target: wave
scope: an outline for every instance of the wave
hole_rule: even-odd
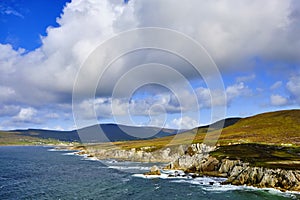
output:
[[[127,170],[140,170],[144,171],[146,170],[150,170],[150,167],[136,166],[109,166],[107,167],[112,169]]]
[[[64,153],[61,155],[76,155],[76,152],[69,152],[68,153]]]

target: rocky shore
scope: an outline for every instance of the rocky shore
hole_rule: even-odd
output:
[[[237,160],[223,159],[219,160],[216,158],[211,156],[209,153],[217,148],[201,144],[193,144],[191,145],[182,145],[164,148],[156,151],[152,151],[151,147],[146,147],[139,149],[121,150],[123,149],[106,149],[78,147],[74,150],[80,150],[80,154],[87,154],[91,157],[94,157],[98,159],[113,159],[134,161],[143,162],[156,162],[169,163],[161,170],[180,170],[186,173],[192,173],[198,176],[211,176],[228,178],[221,184],[243,185],[254,186],[260,188],[274,188],[283,191],[295,191],[300,192],[300,170],[271,169],[262,167],[254,167],[247,163]],[[157,169],[157,167],[155,167],[146,175],[159,175],[161,169]]]
[[[195,173],[201,176],[202,175],[224,177],[228,179],[221,184],[244,185],[252,186],[260,188],[274,188],[283,191],[295,191],[300,192],[300,170],[271,169],[260,167],[252,167],[249,163],[245,163],[239,160],[233,160],[225,159],[219,160],[209,155],[209,153],[204,153],[195,149],[194,148],[193,154],[187,154],[183,155],[176,160],[172,162],[165,167],[167,169],[176,169],[191,173]]]

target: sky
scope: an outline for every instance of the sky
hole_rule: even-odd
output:
[[[217,1],[191,0],[187,1],[157,0],[131,0],[127,1],[115,0],[18,0],[0,1],[0,130],[36,128],[63,130],[71,130],[96,123],[119,123],[133,125],[146,125],[184,129],[206,124],[227,117],[245,117],[265,112],[287,109],[300,109],[300,2],[296,0],[247,0],[239,1],[231,0]],[[194,66],[193,59],[198,60],[198,68]],[[107,64],[110,59],[114,62]],[[125,49],[130,50],[122,54]]]

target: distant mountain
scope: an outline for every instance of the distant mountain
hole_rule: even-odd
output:
[[[113,124],[100,124],[83,128],[78,130],[68,131],[47,130],[39,129],[14,130],[8,131],[2,131],[0,137],[0,143],[5,145],[5,138],[9,138],[12,144],[16,141],[21,139],[27,141],[38,141],[38,139],[47,140],[51,139],[66,142],[78,142],[91,143],[108,142],[125,141],[147,139],[151,139],[160,138],[174,135],[185,131],[187,130],[180,130],[160,128],[154,127],[132,126],[121,125]],[[235,123],[242,118],[229,118],[224,120],[219,121],[213,124],[212,128],[218,127],[224,122],[224,128]],[[203,126],[198,128],[206,131],[209,126]],[[10,133],[9,135],[6,133]]]
[[[159,138],[176,134],[181,131],[170,129],[163,129],[155,127],[130,126],[113,124],[101,124],[99,125],[95,125],[84,128],[78,130],[80,137],[83,142],[109,142],[129,140],[150,139]]]
[[[235,117],[231,117],[233,118],[228,118],[220,120],[209,125],[201,126],[194,129],[198,129],[209,128],[216,130],[214,129],[225,128],[229,126],[233,125],[238,122],[238,121],[242,119],[243,118]],[[185,130],[188,131],[190,130]]]
[[[98,125],[95,125],[83,128],[78,130],[68,131],[44,130],[42,129],[35,129],[17,130],[7,131],[11,133],[16,133],[20,136],[30,137],[42,139],[53,139],[68,142],[81,142],[79,141],[91,143],[96,142],[111,142],[128,140],[149,139],[158,138],[172,135],[176,134],[181,131],[173,129],[162,129],[155,127],[145,127],[129,126],[113,124],[102,124]]]

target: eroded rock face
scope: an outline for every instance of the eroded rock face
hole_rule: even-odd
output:
[[[169,147],[158,150],[157,151],[149,152],[150,147],[148,148],[144,147],[138,150],[134,148],[129,150],[119,149],[91,149],[93,148],[88,149],[87,153],[92,154],[99,159],[115,159],[126,160],[144,162],[171,162],[177,159],[185,153],[186,145],[179,145],[177,146]]]
[[[147,162],[168,162],[170,163],[163,168],[167,169],[182,170],[189,173],[195,173],[201,175],[219,176],[229,178],[223,184],[244,185],[249,185],[257,187],[269,187],[283,190],[300,191],[300,170],[265,169],[261,167],[253,167],[239,160],[232,160],[226,159],[218,160],[208,154],[215,149],[215,147],[211,147],[204,144],[193,144],[191,145],[182,145],[169,147],[152,152],[148,152],[147,148],[143,150],[131,149],[132,150],[112,149],[107,150],[99,149],[93,150],[88,148],[88,152],[84,151],[85,152],[93,155],[100,159],[112,159],[110,158],[125,160]],[[160,171],[156,165],[150,170],[149,174],[155,175],[159,175]]]
[[[263,188],[267,187],[279,189],[284,191],[287,190],[300,191],[300,180],[296,177],[300,175],[300,170],[290,170],[274,169],[270,169],[259,167],[249,167],[235,166],[230,174],[228,180],[225,182],[236,185],[250,185]]]
[[[180,169],[186,172],[190,172],[206,175],[220,176],[229,178],[223,184],[244,185],[249,185],[262,188],[275,188],[283,191],[287,190],[296,191],[300,191],[300,170],[291,170],[275,169],[271,169],[260,167],[253,167],[248,164],[250,163],[244,163],[239,160],[232,160],[226,159],[218,160],[207,153],[214,148],[204,147],[198,149],[196,145],[190,147],[188,151],[183,155],[174,161],[170,163],[165,167],[168,169]]]

